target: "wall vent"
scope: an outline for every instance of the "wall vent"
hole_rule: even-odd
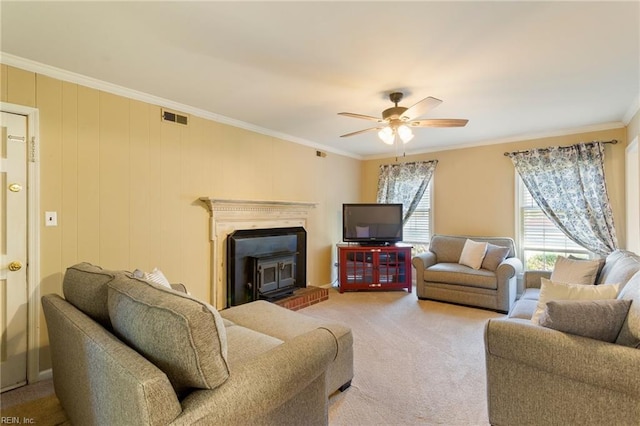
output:
[[[162,120],[165,121],[179,124],[184,125],[188,125],[188,117],[187,115],[183,115],[166,109],[162,109]]]

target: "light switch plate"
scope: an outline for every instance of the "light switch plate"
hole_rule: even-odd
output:
[[[45,226],[56,226],[58,225],[57,220],[57,212],[45,212]]]

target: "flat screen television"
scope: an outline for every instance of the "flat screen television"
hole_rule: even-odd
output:
[[[348,242],[356,242],[366,244],[379,245],[383,245],[402,241],[403,237],[402,204],[380,204],[358,203],[348,203],[343,205],[343,241]]]

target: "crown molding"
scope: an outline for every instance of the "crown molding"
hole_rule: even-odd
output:
[[[361,156],[304,139],[231,118],[205,110],[180,103],[167,99],[121,86],[34,61],[14,55],[0,51],[0,63],[64,81],[77,84],[116,95],[179,111],[195,116],[268,136],[340,155],[362,160]]]

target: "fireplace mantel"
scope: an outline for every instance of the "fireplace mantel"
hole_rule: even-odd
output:
[[[235,200],[201,197],[200,201],[209,209],[210,217],[211,265],[211,295],[212,303],[218,310],[227,307],[226,245],[227,235],[237,230],[294,227],[301,226],[307,229],[307,222],[310,210],[316,207],[317,203],[285,201],[247,200]]]

